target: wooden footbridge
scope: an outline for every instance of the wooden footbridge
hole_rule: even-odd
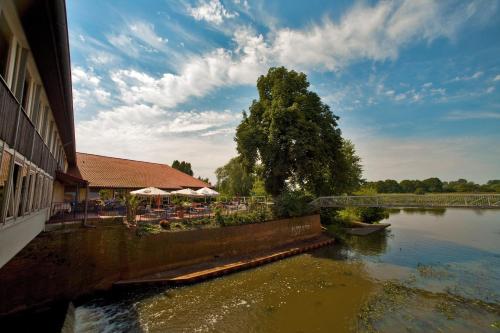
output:
[[[427,194],[423,195],[407,194],[377,194],[379,195],[357,196],[336,196],[320,197],[311,202],[311,205],[316,208],[331,207],[331,208],[354,207],[370,207],[393,208],[477,208],[500,208],[500,194]]]

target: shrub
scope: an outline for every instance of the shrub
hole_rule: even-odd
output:
[[[161,222],[160,220],[160,224],[159,222],[160,226],[164,229],[168,229],[166,230],[170,229],[171,225],[170,226],[170,221],[166,220],[162,220]]]
[[[225,221],[222,215],[222,209],[219,207],[218,206],[215,210],[215,219],[216,223],[222,226],[224,226]]]
[[[389,214],[387,210],[383,208],[373,207],[367,207],[365,208],[357,208],[357,213],[361,222],[368,223],[373,223],[378,222],[384,219],[389,217]]]
[[[184,224],[180,222],[172,222],[171,225],[171,230],[176,230],[174,229],[181,230],[185,230],[186,228]]]
[[[124,199],[127,211],[127,217],[126,215],[127,222],[131,223],[135,223],[136,216],[139,203],[139,201],[138,197],[134,195],[126,194]]]
[[[322,208],[320,211],[321,223],[324,225],[335,225],[347,227],[353,222],[375,223],[389,217],[389,213],[387,209],[374,207],[349,207],[344,209],[332,208]]]
[[[247,224],[258,223],[264,222],[271,219],[272,215],[270,213],[268,209],[262,209],[262,210],[250,212],[242,212],[235,214],[224,216],[220,215],[220,222],[217,222],[222,226],[230,226]],[[218,218],[216,213],[216,219]]]
[[[275,199],[274,210],[275,216],[285,218],[290,217],[294,217],[303,216],[311,213],[312,209],[309,204],[312,200],[312,196],[303,191],[297,190],[293,191],[287,191],[283,193]]]
[[[345,224],[345,220],[343,216],[341,215],[342,211],[341,209],[337,208],[321,208],[320,211],[320,218],[321,224],[326,225],[341,224]]]
[[[143,236],[148,235],[157,234],[161,232],[161,228],[159,225],[155,225],[147,223],[142,223],[144,224],[140,224],[136,231],[136,234],[139,236]]]

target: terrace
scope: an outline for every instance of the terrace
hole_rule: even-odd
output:
[[[143,197],[131,213],[133,217],[129,217],[129,212],[131,208],[126,205],[124,200],[110,200],[106,202],[98,200],[90,200],[86,206],[84,202],[77,203],[69,202],[52,203],[51,218],[47,224],[83,223],[86,215],[88,220],[98,223],[114,218],[120,218],[132,224],[158,224],[162,222],[170,224],[183,223],[185,227],[205,225],[211,224],[217,216],[226,217],[246,213],[250,214],[258,212],[268,211],[273,202],[265,197],[228,197],[220,196],[216,198],[194,197],[175,197],[169,197],[165,204],[161,201],[153,200]]]

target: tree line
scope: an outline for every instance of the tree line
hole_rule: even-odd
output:
[[[456,192],[465,193],[497,192],[500,193],[500,180],[490,180],[484,184],[480,184],[464,179],[459,179],[455,181],[443,181],[436,177],[432,177],[422,180],[406,180],[398,181],[391,179],[376,181],[365,181],[361,187],[365,189],[372,189],[378,193],[414,193],[418,194],[429,193],[452,193]]]

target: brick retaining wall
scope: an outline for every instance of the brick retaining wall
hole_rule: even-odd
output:
[[[317,236],[321,233],[319,214],[305,217],[277,220],[264,223],[209,229],[175,232],[165,232],[155,235],[137,236],[134,229],[129,229],[122,225],[104,226],[57,231],[43,233],[36,238],[0,270],[0,316],[35,307],[55,301],[70,300],[94,292],[111,288],[113,282],[140,277],[149,274],[211,260],[217,257],[225,257],[245,255]]]

